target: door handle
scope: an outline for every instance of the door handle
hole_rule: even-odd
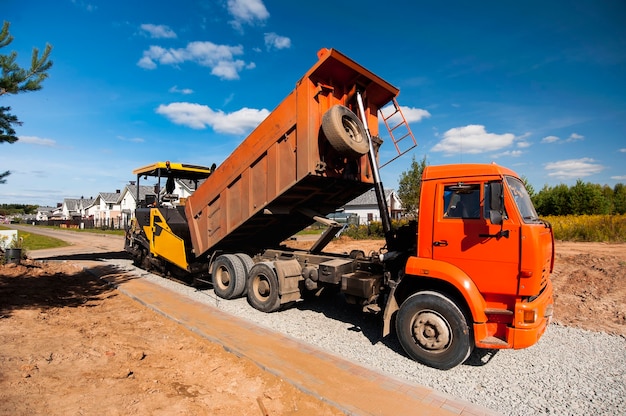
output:
[[[448,244],[447,240],[441,240],[433,242],[433,246],[438,247],[444,247],[448,246]]]
[[[509,238],[510,233],[509,230],[502,230],[495,234],[479,234],[479,237],[484,238],[496,238],[498,239],[502,237],[507,238]]]

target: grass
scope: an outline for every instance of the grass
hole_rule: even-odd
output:
[[[99,234],[117,235],[121,235],[121,236],[125,235],[125,231],[122,229],[109,229],[91,228],[87,229],[87,228],[82,229],[78,228],[60,228],[57,226],[48,226],[38,225],[37,227],[53,229],[59,229],[76,232],[94,233]]]
[[[62,240],[34,233],[18,230],[18,238],[22,238],[22,249],[29,250],[34,250],[52,248],[62,247],[70,245],[68,243]],[[8,230],[12,228],[0,226],[0,229]]]

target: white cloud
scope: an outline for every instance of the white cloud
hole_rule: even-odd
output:
[[[172,86],[168,91],[172,93],[178,93],[186,95],[193,94],[193,90],[187,88],[179,89],[178,86]]]
[[[145,139],[139,137],[131,138],[127,138],[123,136],[116,136],[118,140],[129,142],[137,143],[141,143],[145,142]]]
[[[622,175],[618,176],[611,176],[611,179],[618,180],[626,180],[626,175]]]
[[[501,134],[487,133],[483,125],[469,125],[462,127],[454,128],[445,132],[441,141],[433,147],[432,151],[438,152],[442,152],[448,155],[460,153],[476,154],[499,150],[511,145],[515,139],[515,135],[509,133]]]
[[[146,32],[151,38],[177,38],[176,33],[166,25],[142,24],[140,27],[142,31]]]
[[[544,166],[549,176],[562,179],[567,179],[580,178],[592,175],[600,172],[605,168],[601,165],[594,162],[597,162],[591,158],[582,158],[578,159],[571,159],[560,161],[547,163]]]
[[[291,39],[287,37],[281,36],[275,33],[271,32],[272,33],[265,33],[264,36],[265,45],[268,50],[275,49],[285,49],[291,47]]]
[[[41,138],[33,136],[20,136],[18,142],[21,143],[26,143],[41,146],[51,147],[55,147],[57,143],[56,142],[55,140],[45,138]]]
[[[413,108],[401,106],[401,110],[403,115],[408,123],[416,122],[420,122],[422,119],[431,117],[431,114],[426,110],[417,108]]]
[[[495,158],[504,156],[513,157],[518,157],[525,153],[524,152],[520,150],[514,150],[510,151],[507,151],[494,155]]]
[[[181,102],[176,102],[165,105],[161,105],[156,109],[156,113],[163,115],[176,124],[184,125],[196,129],[203,129],[210,126],[215,132],[236,135],[241,135],[249,132],[265,119],[270,112],[266,109],[258,109],[243,108],[232,113],[225,113],[222,111],[216,111],[207,106],[195,103]]]
[[[541,141],[541,143],[565,143],[579,141],[584,140],[584,136],[581,135],[576,133],[572,133],[567,139],[563,140],[556,136],[550,136],[544,137]]]
[[[626,148],[621,148],[620,147],[619,152],[624,153],[626,153]]]
[[[232,80],[239,78],[239,72],[245,68],[255,68],[254,62],[246,64],[243,60],[236,59],[235,56],[244,54],[242,45],[237,46],[219,45],[206,41],[190,42],[185,48],[180,48],[176,49],[172,48],[166,49],[159,46],[152,46],[147,50],[143,52],[143,57],[138,61],[137,65],[146,69],[155,69],[158,63],[165,65],[177,65],[189,61],[194,62],[202,66],[211,68],[211,73],[216,76],[222,79]]]
[[[529,137],[533,135],[531,134],[533,133],[527,132],[522,135],[517,137],[516,138],[516,147],[521,148],[519,149],[524,149],[529,147],[532,146],[532,143],[526,140]]]
[[[234,20],[230,22],[236,29],[241,29],[242,24],[252,24],[258,21],[262,22],[269,18],[269,13],[261,0],[228,0],[227,5],[228,12],[234,17]]]
[[[572,133],[565,141],[567,142],[571,142],[575,141],[584,140],[584,136],[580,135],[576,133]]]
[[[420,122],[422,119],[431,117],[431,114],[426,110],[417,108],[413,108],[404,106],[400,106],[401,111],[405,118],[408,123],[416,122]],[[393,104],[389,104],[381,109],[380,112],[382,116],[388,118],[387,122],[392,126],[394,126],[402,122],[399,114],[394,114],[395,108]],[[383,120],[379,116],[379,120],[382,124]]]
[[[552,143],[557,142],[561,139],[559,137],[555,136],[545,136],[541,141],[541,143]]]

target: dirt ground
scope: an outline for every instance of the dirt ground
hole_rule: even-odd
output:
[[[339,415],[343,413],[275,376],[264,371],[251,362],[227,352],[220,346],[198,337],[177,324],[146,308],[73,265],[36,262],[28,260],[19,265],[0,265],[0,415],[322,415]]]
[[[128,298],[72,264],[27,260],[18,265],[0,265],[0,415],[46,415],[91,414],[116,415],[140,414],[165,415],[338,415],[342,413],[323,402],[298,390],[286,382],[262,370],[249,361],[224,351],[222,347],[204,340]],[[557,242],[557,256],[553,282],[555,289],[555,323],[626,336],[626,244],[615,244]],[[380,241],[352,241],[344,239],[330,244],[328,251],[347,252],[357,248],[367,252],[380,248]]]

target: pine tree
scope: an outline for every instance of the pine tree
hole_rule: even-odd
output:
[[[52,64],[49,58],[52,49],[51,45],[47,44],[44,50],[40,57],[38,48],[33,48],[30,68],[26,69],[22,68],[16,63],[17,53],[14,51],[6,55],[0,54],[0,69],[2,72],[0,76],[0,97],[5,95],[40,90],[42,82],[48,77],[47,71],[51,68]],[[13,143],[18,140],[14,126],[19,126],[22,124],[16,116],[10,113],[12,107],[4,106],[0,106],[0,143]],[[0,32],[0,49],[7,47],[14,39],[9,32],[10,23],[5,21]],[[7,177],[10,173],[8,170],[0,174],[0,184],[5,183]]]

